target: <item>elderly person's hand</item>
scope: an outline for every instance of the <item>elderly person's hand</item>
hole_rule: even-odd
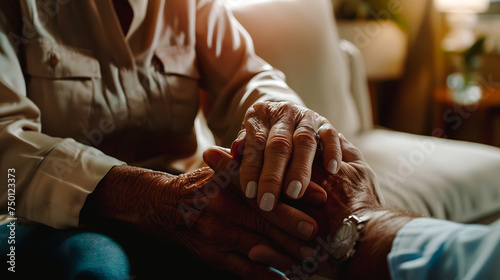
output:
[[[384,209],[375,175],[364,159],[360,151],[340,134],[343,159],[338,173],[333,175],[325,171],[321,164],[314,164],[311,186],[319,185],[326,190],[328,196],[326,204],[314,207],[293,202],[296,207],[309,214],[317,220],[319,227],[318,237],[307,247],[302,248],[303,255],[309,256],[298,260],[293,257],[283,258],[278,251],[264,244],[256,246],[250,250],[249,257],[258,261],[277,268],[289,275],[304,279],[311,275],[316,274],[333,279],[341,278],[347,275],[353,279],[375,278],[380,279],[388,279],[387,257],[395,232],[411,218],[402,217],[399,213]],[[349,262],[339,265],[336,259],[339,250],[332,247],[337,230],[346,218],[353,214],[370,218],[367,223],[363,239],[357,249],[357,257]]]
[[[219,172],[206,168],[176,176],[139,168],[126,166],[116,166],[103,178],[92,195],[88,199],[81,213],[81,224],[94,223],[96,218],[105,217],[126,222],[149,234],[172,241],[186,247],[214,266],[231,272],[246,279],[283,279],[280,275],[271,271],[265,266],[251,260],[247,256],[251,248],[259,244],[266,244],[274,248],[287,247],[287,253],[297,257],[301,256],[302,239],[312,240],[317,231],[317,225],[311,217],[290,206],[282,204],[272,212],[262,212],[266,217],[262,216],[246,203],[256,201],[244,198],[239,187],[232,185],[230,180],[238,182],[239,164],[235,161],[220,161],[220,153],[216,151],[205,156],[205,160],[215,166]],[[226,150],[227,157],[231,158],[230,152]]]
[[[241,160],[241,170],[240,181],[243,192],[249,198],[257,198],[258,206],[265,211],[270,211],[274,209],[283,190],[287,197],[291,199],[301,198],[310,182],[312,166],[319,143],[322,143],[323,155],[323,167],[331,174],[335,174],[338,170],[342,155],[340,149],[338,134],[328,120],[311,110],[291,103],[283,102],[257,102],[247,112],[241,130],[231,149],[233,157]]]

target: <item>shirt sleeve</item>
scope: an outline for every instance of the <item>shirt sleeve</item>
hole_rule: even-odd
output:
[[[302,101],[294,91],[286,84],[284,74],[271,66],[255,54],[252,40],[250,36],[234,17],[223,1],[199,1],[196,20],[196,48],[201,78],[201,86],[209,95],[213,106],[207,116],[208,124],[213,133],[219,145],[228,146],[235,138],[237,133],[241,127],[241,123],[248,108],[257,101],[287,101],[303,105]]]
[[[95,149],[81,144],[71,139],[54,138],[42,133],[39,109],[27,96],[24,76],[18,54],[25,41],[18,22],[20,17],[18,1],[2,1],[0,5],[0,160],[0,177],[3,184],[13,183],[15,192],[9,192],[7,187],[0,188],[0,214],[14,214],[18,218],[40,223],[56,228],[78,227],[80,211],[89,193],[91,193],[112,166],[123,164],[123,162],[107,156]],[[14,201],[15,204],[10,203],[8,208],[8,201]]]
[[[490,226],[482,225],[469,225],[459,224],[447,221],[424,218],[419,218],[410,222],[399,231],[393,243],[392,249],[388,257],[389,268],[393,279],[498,279],[500,275],[500,267],[498,263],[500,259],[500,220]]]

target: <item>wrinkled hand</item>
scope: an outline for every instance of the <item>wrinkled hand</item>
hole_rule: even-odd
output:
[[[319,226],[318,236],[308,249],[301,249],[308,252],[309,257],[305,258],[300,262],[296,262],[293,258],[278,258],[278,252],[266,245],[258,245],[250,250],[250,257],[255,260],[273,266],[290,275],[304,279],[304,275],[318,274],[330,278],[337,276],[338,270],[331,256],[329,245],[337,229],[345,218],[354,213],[360,214],[369,212],[383,210],[383,200],[380,194],[375,174],[365,161],[360,151],[341,135],[341,144],[343,159],[338,174],[332,175],[325,171],[321,164],[315,163],[313,170],[311,186],[318,185],[325,189],[328,195],[327,202],[323,205],[314,207],[301,204],[294,205],[315,218]]]
[[[381,208],[384,203],[378,184],[377,178],[375,173],[365,160],[360,150],[351,143],[341,134],[340,134],[342,154],[343,154],[341,166],[338,174],[334,175],[329,174],[322,169],[319,165],[315,166],[313,174],[312,184],[317,184],[326,190],[328,197],[327,202],[323,207],[328,213],[328,218],[334,229],[347,217],[353,213],[361,213]]]
[[[279,206],[273,214],[266,212],[267,217],[260,216],[239,194],[240,189],[231,184],[231,179],[237,182],[238,164],[234,161],[218,161],[219,152],[225,153],[227,158],[231,158],[230,153],[220,150],[206,156],[209,162],[216,162],[221,171],[217,173],[208,168],[201,169],[178,176],[127,166],[115,166],[101,181],[94,194],[98,200],[100,215],[130,223],[145,232],[174,242],[188,248],[202,258],[216,267],[226,270],[246,279],[283,279],[280,275],[271,271],[265,266],[251,260],[247,256],[251,248],[259,244],[264,244],[281,251],[280,247],[287,247],[287,254],[298,257],[304,241],[287,234],[272,223],[277,224],[293,234],[305,239],[312,239],[317,231],[317,225],[312,218],[292,207]],[[310,225],[302,228],[297,225],[297,220]],[[308,236],[303,236],[304,229]]]
[[[241,160],[241,170],[240,183],[244,194],[249,198],[257,198],[258,205],[262,210],[269,211],[273,210],[283,190],[287,197],[291,199],[301,198],[304,194],[310,181],[313,162],[316,154],[318,142],[315,131],[319,135],[323,148],[323,158],[322,163],[325,170],[332,174],[337,173],[342,156],[340,149],[338,134],[331,124],[323,117],[311,110],[294,104],[283,102],[257,102],[247,112],[238,136],[231,148],[233,157]]]

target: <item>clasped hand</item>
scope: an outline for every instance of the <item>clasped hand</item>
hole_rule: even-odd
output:
[[[276,268],[284,272],[289,276],[296,276],[300,279],[306,279],[316,273],[331,279],[338,276],[339,270],[333,260],[331,250],[327,242],[332,240],[333,236],[343,219],[354,213],[360,214],[368,212],[383,211],[383,200],[380,194],[375,174],[366,162],[359,150],[340,134],[340,146],[342,157],[340,168],[337,174],[332,174],[323,167],[323,154],[317,153],[312,169],[312,178],[308,189],[312,190],[318,188],[325,190],[328,196],[326,203],[304,203],[304,201],[287,201],[291,205],[313,217],[318,222],[318,233],[311,242],[302,242],[299,248],[299,258],[290,254],[283,256],[292,249],[286,245],[278,247],[267,244],[258,244],[249,251],[249,258],[256,261]],[[219,148],[212,148],[205,153],[205,158],[209,154],[218,153],[222,163],[232,160],[229,155]],[[219,170],[219,166],[211,165],[215,170]]]
[[[230,151],[220,148],[212,148],[205,152],[204,159],[211,168],[204,168],[177,176],[129,166],[116,166],[102,179],[94,193],[97,215],[120,220],[136,226],[145,232],[181,244],[215,266],[223,268],[245,279],[281,279],[280,275],[267,269],[268,264],[285,271],[289,265],[307,257],[313,247],[314,239],[327,223],[319,216],[314,219],[309,215],[317,216],[316,210],[325,207],[330,215],[338,205],[343,205],[331,225],[338,224],[338,216],[348,213],[356,198],[372,186],[373,182],[360,189],[354,188],[358,179],[368,177],[355,167],[365,164],[352,145],[343,145],[347,140],[340,140],[339,135],[327,120],[312,111],[290,103],[262,102],[254,105],[247,113],[240,132]],[[294,200],[299,198],[304,211],[280,201],[283,196]],[[337,174],[352,184],[328,185]],[[83,217],[92,212],[92,206],[82,208]],[[321,152],[317,152],[318,136],[323,146]],[[322,223],[320,228],[316,220]],[[328,197],[328,202],[322,206]]]
[[[311,110],[291,103],[283,102],[258,102],[247,111],[240,131],[232,146],[231,150],[233,157],[241,162],[240,186],[247,198],[256,198],[260,208],[265,211],[270,211],[274,209],[282,192],[290,199],[297,199],[303,197],[310,182],[312,166],[319,143],[321,144],[324,169],[333,174],[337,173],[342,157],[338,133],[328,120]]]

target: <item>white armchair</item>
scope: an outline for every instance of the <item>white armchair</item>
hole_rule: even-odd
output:
[[[236,17],[251,35],[254,40],[256,51],[261,57],[286,74],[288,83],[302,98],[309,107],[329,119],[334,126],[360,148],[378,176],[383,195],[389,206],[412,211],[429,216],[461,222],[473,222],[500,213],[500,149],[483,145],[409,134],[372,127],[373,123],[364,67],[358,50],[350,43],[339,40],[332,12],[330,0],[255,0],[235,2],[231,7]]]

